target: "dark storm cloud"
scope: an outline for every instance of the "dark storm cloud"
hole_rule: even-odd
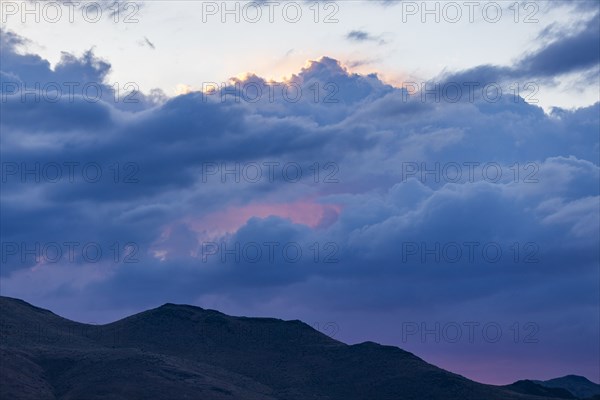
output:
[[[470,80],[482,84],[506,81],[512,79],[547,79],[570,73],[578,72],[583,73],[600,66],[600,23],[599,14],[595,14],[592,18],[588,19],[581,30],[574,32],[564,32],[556,31],[552,25],[540,35],[544,38],[552,37],[550,43],[531,53],[522,55],[515,65],[509,66],[483,65],[462,72],[448,74],[444,80],[448,82],[466,82]],[[591,76],[597,76],[596,72]]]
[[[585,70],[597,66],[600,62],[600,23],[599,14],[596,14],[593,18],[586,23],[580,32],[572,36],[557,40],[540,50],[524,57],[519,62],[516,67],[517,70],[526,75],[544,77],[552,76]]]

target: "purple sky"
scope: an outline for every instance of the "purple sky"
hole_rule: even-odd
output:
[[[171,97],[160,90],[135,92],[124,98],[116,95],[110,77],[117,73],[111,59],[99,58],[92,49],[81,55],[64,53],[58,63],[50,63],[25,33],[2,26],[1,83],[1,227],[2,241],[1,294],[25,300],[81,322],[103,323],[168,302],[192,304],[236,315],[300,319],[347,343],[370,341],[399,346],[438,366],[482,382],[504,384],[520,379],[548,379],[572,373],[600,381],[600,246],[600,104],[596,98],[584,106],[542,108],[528,95],[536,82],[555,88],[569,78],[569,97],[581,87],[600,89],[598,8],[592,3],[583,3],[587,18],[568,30],[553,25],[507,64],[482,63],[428,77],[424,92],[388,81],[374,71],[366,73],[325,53],[296,68],[287,80],[275,82],[254,74],[237,76],[228,86],[202,92],[191,88]],[[347,46],[390,40],[348,24]],[[516,98],[512,88],[516,81],[528,93]],[[236,63],[239,71],[251,70],[242,56]]]

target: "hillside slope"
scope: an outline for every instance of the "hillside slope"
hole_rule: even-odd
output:
[[[21,399],[192,399],[215,400],[227,399],[262,400],[280,399],[293,400],[365,400],[369,399],[387,400],[549,400],[550,397],[524,395],[504,388],[477,383],[429,364],[412,354],[395,347],[380,345],[370,342],[350,346],[334,340],[299,321],[283,321],[278,319],[234,317],[215,311],[184,305],[167,304],[106,325],[94,326],[71,321],[17,299],[0,297],[0,398]]]

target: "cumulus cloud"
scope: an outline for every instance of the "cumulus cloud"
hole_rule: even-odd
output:
[[[158,89],[147,95],[139,91],[135,84],[118,91],[106,81],[111,67],[110,63],[95,56],[92,48],[79,57],[63,51],[60,61],[54,68],[50,68],[50,63],[37,55],[28,52],[29,41],[10,31],[1,30],[0,45],[3,51],[0,57],[2,64],[2,81],[1,92],[3,104],[12,109],[25,108],[27,102],[38,104],[42,102],[70,105],[83,102],[96,104],[101,100],[119,110],[136,111],[147,109],[165,100],[164,94]]]

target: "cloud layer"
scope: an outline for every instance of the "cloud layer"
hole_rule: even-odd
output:
[[[105,81],[111,65],[88,52],[81,57],[66,54],[54,69],[41,57],[20,51],[28,42],[9,32],[2,32],[2,82],[2,293],[64,310],[64,314],[85,320],[87,310],[98,310],[93,318],[105,320],[169,301],[199,304],[237,313],[269,313],[291,318],[302,315],[339,320],[341,338],[349,341],[382,340],[425,355],[442,354],[449,359],[474,346],[467,342],[432,350],[427,342],[401,342],[403,322],[495,321],[506,327],[532,320],[539,328],[539,344],[524,349],[507,340],[496,346],[481,344],[479,364],[496,352],[539,363],[542,374],[579,373],[592,377],[598,337],[599,149],[599,103],[575,110],[555,109],[549,114],[507,91],[493,99],[478,94],[452,102],[386,85],[376,74],[356,75],[329,57],[312,62],[285,82],[271,82],[254,75],[231,80],[230,86],[167,98],[160,93],[119,96]],[[582,29],[524,57],[512,67],[482,67],[451,74],[446,82],[501,82],[501,76],[546,78],[573,71],[598,69],[597,53],[584,51],[598,41],[597,18]],[[553,363],[541,357],[544,352],[552,354]],[[358,33],[348,38],[368,39]]]

